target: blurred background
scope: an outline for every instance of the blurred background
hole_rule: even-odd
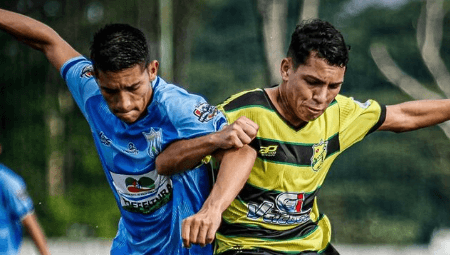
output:
[[[450,74],[446,66],[450,63],[449,1],[427,0],[221,0],[0,0],[0,7],[30,16],[47,24],[54,29],[80,53],[89,56],[89,47],[94,32],[107,23],[128,23],[142,29],[148,37],[152,58],[161,61],[160,74],[164,79],[206,97],[212,104],[218,104],[232,94],[246,89],[263,88],[280,82],[279,65],[286,52],[291,34],[299,20],[318,17],[331,22],[340,30],[351,47],[350,60],[341,93],[361,101],[371,98],[383,104],[393,104],[414,99],[447,98],[450,94]],[[58,72],[49,65],[44,55],[16,41],[6,33],[0,32],[0,140],[4,150],[0,160],[23,177],[34,202],[37,215],[55,253],[57,247],[85,246],[83,251],[68,250],[66,254],[109,254],[110,241],[115,236],[120,215],[98,159],[88,124],[74,103]],[[332,167],[319,196],[319,209],[330,217],[333,228],[333,241],[343,254],[376,251],[383,254],[446,254],[443,245],[450,241],[446,229],[450,228],[450,124],[445,123],[439,126],[402,134],[375,132],[340,156]],[[35,251],[27,240],[21,254],[30,254]]]

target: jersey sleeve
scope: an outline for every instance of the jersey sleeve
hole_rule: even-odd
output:
[[[168,116],[171,122],[175,127],[177,131],[179,139],[189,139],[205,135],[222,129],[226,124],[225,116],[214,106],[209,104],[203,97],[189,93],[184,90],[173,85],[170,85],[160,93],[164,96],[161,97],[164,107],[163,109]]]
[[[379,128],[383,123],[385,119],[386,107],[373,100],[367,100],[366,102],[362,103],[351,98],[339,96],[336,99],[339,105],[340,116],[339,120],[340,124],[339,133],[341,150],[345,150],[352,145],[362,140],[366,136]]]
[[[29,196],[26,190],[26,186],[22,179],[18,176],[6,175],[2,175],[2,190],[3,196],[11,214],[18,220],[22,220],[27,214],[32,213],[34,209],[32,200]]]
[[[84,57],[80,56],[71,59],[65,63],[62,67],[60,71],[61,75],[65,81],[73,97],[83,114],[86,116],[85,102],[91,95],[95,93],[99,93],[99,89],[93,75],[93,71],[92,62]]]

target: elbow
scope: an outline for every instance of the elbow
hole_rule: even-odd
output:
[[[161,157],[157,157],[155,161],[155,168],[158,174],[161,175],[170,175],[170,172],[167,166],[162,162],[166,162],[165,160],[160,158]]]

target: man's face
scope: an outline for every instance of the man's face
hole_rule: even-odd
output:
[[[146,67],[138,64],[132,67],[116,72],[112,72],[108,71],[104,72],[100,71],[95,75],[100,88],[101,92],[107,103],[111,112],[123,121],[129,124],[133,123],[145,115],[147,107],[151,99],[153,90],[152,89],[151,82],[156,78],[158,66],[158,61],[153,61]]]
[[[329,65],[325,60],[316,56],[316,54],[312,53],[305,64],[299,66],[295,70],[291,58],[287,58],[283,59],[281,69],[283,82],[280,86],[280,95],[287,111],[293,121],[292,124],[296,125],[316,119],[323,113],[339,92],[344,79],[345,67],[333,66]]]

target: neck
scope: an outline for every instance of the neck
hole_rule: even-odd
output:
[[[287,102],[288,102],[285,94],[282,92],[281,87],[281,83],[279,86],[267,89],[266,90],[272,103],[275,107],[281,116],[291,125],[297,128],[302,126],[306,124],[306,122],[302,120],[297,117],[292,109]]]

